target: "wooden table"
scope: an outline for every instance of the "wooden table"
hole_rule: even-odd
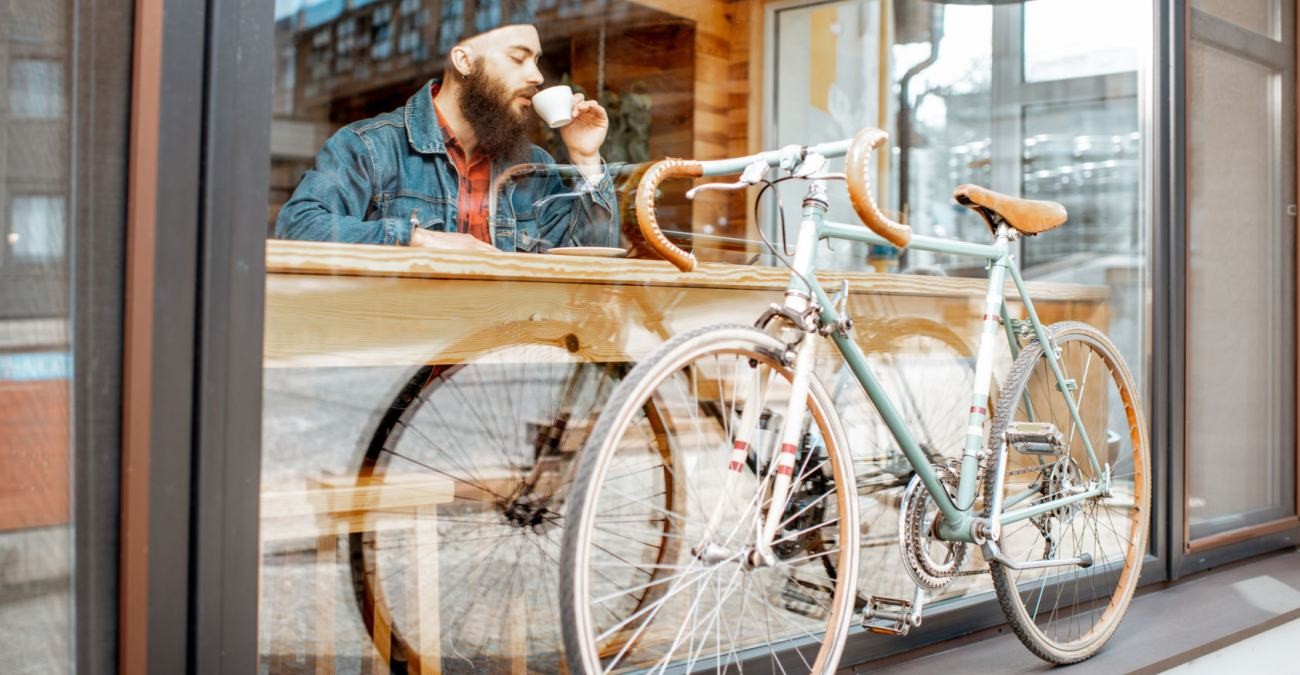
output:
[[[267,249],[265,356],[268,383],[319,372],[305,386],[336,388],[332,379],[345,373],[404,372],[424,364],[509,363],[538,359],[603,362],[636,362],[673,335],[700,326],[719,323],[751,324],[769,303],[781,301],[787,282],[787,270],[704,263],[694,273],[682,274],[665,262],[520,254],[454,254],[390,247],[271,241]],[[941,337],[967,367],[973,362],[986,288],[985,279],[862,273],[818,275],[827,288],[837,288],[843,279],[851,285],[849,308],[856,321],[855,337],[868,355],[905,350],[903,336],[924,332]],[[357,470],[354,449],[373,431],[364,411],[320,434],[323,425],[294,418],[306,409],[283,412],[294,424],[278,424],[273,402],[266,410],[268,460],[292,447],[314,464],[333,449],[335,466],[294,469],[301,476]],[[1028,286],[1044,322],[1074,319],[1105,326],[1110,318],[1106,287],[1031,282]],[[339,419],[358,407],[382,412],[390,402],[348,389],[329,411],[313,400],[311,414]],[[331,539],[319,543],[321,555],[333,555],[334,535],[351,530],[357,518],[335,516],[339,509],[323,507],[314,523],[300,525]],[[941,395],[956,395],[963,411],[969,395],[939,381],[930,387]],[[266,495],[263,514],[273,515],[283,496]],[[438,643],[421,630],[424,654],[436,655]],[[458,486],[450,486],[446,500],[473,498]],[[527,645],[510,649],[521,658],[513,668],[526,668]],[[421,622],[437,620],[436,599],[427,614],[422,599]],[[283,535],[276,524],[266,520],[263,538]],[[518,350],[520,344],[545,345],[546,349]],[[439,507],[432,503],[425,505],[431,517]],[[1013,316],[1022,310],[1012,301]]]
[[[598,361],[636,361],[670,336],[700,325],[729,322],[751,324],[768,303],[780,301],[788,278],[786,269],[704,263],[693,273],[682,274],[665,262],[503,253],[494,255],[439,253],[395,247],[269,241],[264,363],[269,367],[396,365],[463,362],[524,338],[558,338],[580,357]],[[859,327],[859,340],[885,338],[868,329],[874,322],[903,326],[901,319],[922,320],[948,327],[974,347],[987,283],[982,279],[867,273],[827,273],[819,275],[826,288],[837,288],[843,279],[851,283],[850,309]],[[1104,327],[1108,323],[1107,288],[1053,283],[1028,284],[1043,322],[1076,319]],[[868,353],[881,345],[862,344]]]

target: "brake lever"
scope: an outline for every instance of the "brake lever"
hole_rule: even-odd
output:
[[[752,163],[746,167],[737,182],[731,183],[708,183],[692,188],[685,193],[686,199],[693,199],[698,193],[709,190],[726,191],[734,191],[746,189],[763,181],[765,175],[770,168],[766,161],[759,160]]]
[[[808,153],[802,160],[797,167],[792,173],[792,177],[807,179],[811,178],[823,169],[824,169],[828,162],[826,157],[817,153]]]

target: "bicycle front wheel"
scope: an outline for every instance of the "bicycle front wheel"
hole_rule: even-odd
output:
[[[1115,631],[1134,593],[1147,545],[1150,496],[1149,453],[1143,415],[1133,379],[1114,345],[1096,328],[1077,322],[1064,322],[1047,327],[1067,384],[1061,388],[1038,342],[1027,345],[1011,369],[990,434],[999,444],[1015,446],[1017,423],[1050,424],[1060,435],[1058,442],[1006,448],[1000,478],[994,470],[986,475],[985,504],[999,488],[1004,500],[1004,515],[1074,494],[1101,493],[1003,526],[998,544],[1008,558],[1022,562],[1090,559],[1090,565],[1068,564],[1020,571],[991,561],[990,567],[997,595],[1015,633],[1036,656],[1056,664],[1074,663],[1092,657]],[[1077,401],[1078,419],[1069,411],[1066,394]],[[1092,448],[1093,458],[1086,451],[1085,438]],[[1013,442],[1001,443],[1008,431]]]
[[[778,360],[786,346],[774,337],[748,326],[704,328],[675,338],[634,369],[616,389],[582,453],[567,507],[562,559],[561,600],[566,657],[572,671],[582,673],[708,669],[728,673],[756,661],[773,670],[829,673],[838,661],[854,609],[858,548],[857,505],[852,463],[828,393],[813,377],[788,499],[774,505],[770,488],[777,473],[774,446],[794,373]],[[656,494],[645,485],[662,479],[663,443],[671,447],[671,476],[684,495],[670,504],[638,496]],[[769,559],[755,563],[754,546],[766,515],[775,508],[780,518]],[[744,411],[753,406],[754,431],[745,462],[733,462],[733,447]],[[670,548],[656,544],[666,536],[677,544]]]

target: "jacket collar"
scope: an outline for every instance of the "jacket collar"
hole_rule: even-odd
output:
[[[445,153],[445,142],[438,121],[432,98],[432,90],[435,80],[430,80],[406,102],[404,121],[410,146],[418,152],[427,154],[438,153]]]

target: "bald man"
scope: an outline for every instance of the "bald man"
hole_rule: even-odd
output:
[[[497,196],[492,195],[491,184],[503,170],[521,163],[554,164],[554,158],[530,141],[529,132],[536,119],[530,100],[544,82],[538,65],[541,49],[538,31],[530,24],[502,26],[460,41],[449,53],[442,80],[432,80],[397,110],[347,125],[329,139],[276,219],[276,237],[292,239],[402,245],[461,251],[544,251],[561,245],[618,246],[617,205],[612,182],[599,154],[609,126],[605,109],[575,93],[572,120],[559,134],[582,178],[561,179],[557,174],[543,172],[510,182]],[[499,199],[495,222],[489,222],[489,200]]]

